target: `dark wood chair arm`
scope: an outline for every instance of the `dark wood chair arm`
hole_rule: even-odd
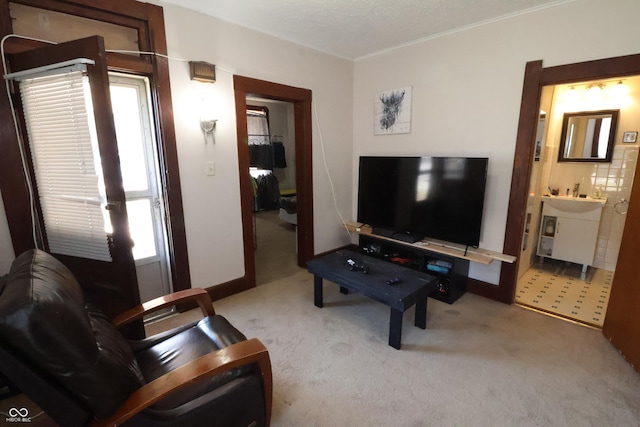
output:
[[[186,303],[196,301],[201,309],[204,316],[215,315],[215,311],[208,293],[204,289],[198,288],[191,288],[156,298],[124,312],[112,319],[112,323],[118,328],[135,320],[140,319],[144,316],[152,312],[181,303]]]
[[[266,425],[269,426],[271,417],[272,397],[272,375],[270,359],[266,347],[257,339],[252,339],[240,342],[210,354],[206,355],[170,372],[155,380],[145,385],[132,394],[112,416],[104,420],[96,420],[91,424],[93,427],[116,426],[121,424],[146,408],[152,405],[171,393],[177,392],[184,387],[192,383],[242,365],[257,363],[262,379],[265,399],[266,417]]]

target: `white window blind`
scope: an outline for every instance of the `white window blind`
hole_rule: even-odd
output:
[[[247,110],[247,128],[249,140],[249,144],[268,144],[270,140],[269,129],[266,112],[254,110]]]
[[[112,261],[105,230],[104,208],[106,201],[98,152],[96,130],[88,78],[80,70],[57,75],[24,79],[20,85],[38,191],[49,248],[52,253],[106,261]]]

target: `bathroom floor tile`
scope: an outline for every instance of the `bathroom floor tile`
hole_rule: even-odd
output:
[[[521,278],[517,283],[515,302],[519,304],[593,326],[602,327],[606,312],[613,275],[612,271],[589,267],[584,277],[581,273],[581,265],[560,261],[545,259],[544,263],[532,266]]]

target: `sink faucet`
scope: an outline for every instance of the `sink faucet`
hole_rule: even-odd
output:
[[[578,197],[579,193],[579,189],[580,183],[576,183],[574,186],[573,191],[573,197]]]

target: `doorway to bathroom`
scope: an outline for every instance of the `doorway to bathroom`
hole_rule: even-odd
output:
[[[540,109],[525,217],[525,224],[517,276],[515,302],[520,305],[601,329],[605,318],[638,159],[638,142],[632,137],[640,126],[636,100],[640,99],[640,77],[633,76],[542,87]],[[590,149],[587,156],[567,159],[558,153],[564,152],[572,130],[579,132],[567,125],[572,115],[615,110],[616,116],[611,137],[613,145],[610,160],[593,158]],[[585,212],[559,214],[549,206],[559,201],[566,202],[569,211],[581,210]],[[575,234],[571,235],[571,227],[575,227]],[[561,252],[560,243],[567,249]]]

